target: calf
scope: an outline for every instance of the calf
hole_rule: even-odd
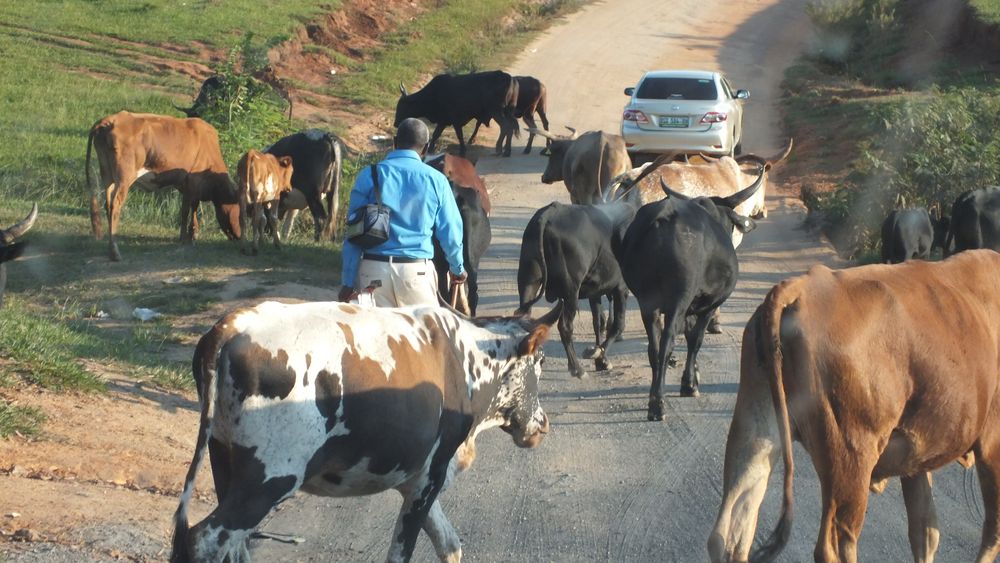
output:
[[[482,177],[477,174],[474,163],[460,156],[445,153],[440,155],[425,157],[425,163],[441,172],[448,178],[452,185],[461,187],[474,189],[479,195],[480,202],[487,216],[491,213],[491,205],[488,191]]]
[[[626,284],[638,301],[648,340],[648,359],[652,372],[647,419],[663,420],[662,384],[677,333],[683,326],[687,344],[687,357],[681,381],[681,396],[696,396],[698,392],[697,356],[712,312],[724,302],[734,289],[738,273],[738,263],[730,232],[735,228],[745,233],[756,226],[752,220],[736,213],[733,208],[752,196],[762,183],[764,176],[763,171],[752,185],[730,196],[699,197],[692,199],[673,191],[663,182],[662,187],[669,198],[642,206],[615,251]]]
[[[119,112],[97,121],[90,130],[86,153],[85,169],[90,197],[91,226],[94,236],[100,238],[102,234],[98,188],[92,182],[90,161],[92,148],[96,153],[100,167],[101,187],[105,193],[105,205],[109,227],[110,260],[119,261],[121,257],[115,238],[120,215],[130,188],[137,181],[158,187],[176,186],[182,195],[180,215],[180,242],[193,242],[198,232],[197,210],[201,201],[212,201],[220,227],[228,239],[235,240],[240,237],[239,204],[235,186],[223,161],[216,130],[203,120],[195,118],[184,119],[160,115]]]
[[[6,270],[6,262],[14,260],[21,256],[25,249],[27,243],[23,241],[18,242],[17,239],[26,233],[33,225],[37,217],[38,208],[36,203],[33,206],[27,217],[23,220],[0,232],[0,306],[2,308],[7,277]]]
[[[533,128],[530,132],[541,135],[550,140],[548,162],[540,180],[544,183],[549,184],[562,180],[569,191],[571,202],[575,204],[590,204],[598,202],[601,197],[601,190],[610,184],[611,180],[630,170],[630,160],[622,137],[598,131],[587,132],[578,138],[574,136],[569,138],[557,137]]]
[[[1000,353],[1000,287],[997,283],[1000,255],[989,250],[972,250],[939,262],[914,261],[892,266],[870,265],[836,271],[820,266],[775,286],[750,319],[743,334],[739,389],[726,446],[722,501],[707,547],[713,563],[775,560],[791,535],[794,472],[792,441],[799,440],[813,462],[822,491],[822,515],[814,554],[816,561],[857,561],[857,544],[864,522],[870,489],[878,489],[892,476],[901,476],[912,553],[916,561],[932,561],[939,537],[929,473],[953,461],[975,462],[984,501],[985,517],[977,562],[993,561],[1000,550]],[[779,455],[784,460],[783,502],[776,529],[751,557],[760,506]]]
[[[944,241],[947,230],[948,219],[935,220],[925,208],[894,210],[887,216],[881,227],[882,263],[900,263],[910,259],[929,259],[933,247],[944,247]]]
[[[283,193],[279,207],[279,217],[283,220],[282,237],[288,239],[299,210],[308,207],[314,220],[314,240],[318,242],[322,237],[325,241],[333,238],[337,217],[339,213],[340,183],[343,159],[341,142],[332,134],[318,129],[311,129],[284,137],[263,151],[277,157],[291,157],[294,167],[291,182],[293,190]]]
[[[468,315],[475,316],[479,300],[478,289],[478,272],[481,259],[487,250],[492,238],[490,223],[479,192],[473,189],[458,186],[453,183],[452,188],[463,224],[463,263],[468,276],[466,283],[468,304],[468,310],[459,310]],[[435,237],[433,258],[438,280],[439,292],[443,299],[449,300],[449,264],[442,248]]]
[[[989,248],[1000,252],[1000,187],[994,186],[968,191],[957,197],[953,204],[951,218],[944,253],[949,255],[969,249]]]
[[[198,343],[192,365],[201,403],[201,422],[194,456],[175,517],[172,561],[249,561],[245,539],[277,503],[300,491],[327,496],[357,496],[397,489],[404,499],[391,540],[387,561],[409,561],[421,528],[429,535],[442,562],[460,560],[461,543],[436,498],[454,476],[473,462],[475,436],[486,428],[498,426],[510,434],[519,447],[537,447],[550,427],[538,400],[537,380],[541,372],[541,346],[562,308],[558,305],[537,322],[522,318],[490,318],[470,320],[438,307],[375,309],[334,302],[289,305],[269,302],[225,316]],[[187,515],[197,469],[208,447],[220,506],[189,530]]]
[[[254,232],[251,253],[256,255],[264,233],[265,221],[270,228],[275,246],[280,248],[280,240],[277,225],[277,209],[281,194],[291,190],[291,178],[293,173],[292,158],[285,156],[280,158],[251,149],[241,159],[238,164],[241,238],[244,253],[248,253],[246,231],[246,217],[250,217]]]

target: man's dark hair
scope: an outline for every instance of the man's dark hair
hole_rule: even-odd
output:
[[[402,121],[398,127],[395,139],[395,145],[397,149],[411,149],[419,151],[429,142],[429,132],[427,126],[420,120],[416,118],[407,118]]]

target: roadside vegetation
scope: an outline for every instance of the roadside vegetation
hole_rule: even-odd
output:
[[[878,253],[880,223],[892,208],[922,206],[948,214],[954,198],[965,191],[1000,182],[1000,91],[1000,81],[988,65],[989,54],[934,49],[935,59],[914,73],[915,37],[925,3],[896,0],[813,1],[808,8],[819,38],[816,50],[787,72],[785,84],[786,124],[797,139],[809,139],[810,162],[821,181],[802,186],[802,197],[810,212],[810,221],[821,228],[842,255],[867,262]],[[980,5],[1000,6],[1000,2],[981,1]],[[832,155],[845,155],[834,161]]]
[[[293,282],[331,288],[339,286],[339,244],[313,243],[310,213],[301,214],[292,237],[280,252],[266,246],[257,258],[247,258],[219,232],[210,205],[203,205],[201,238],[192,248],[177,245],[179,198],[174,190],[152,193],[131,189],[118,234],[124,261],[108,263],[106,241],[91,237],[83,162],[89,129],[96,120],[121,110],[181,116],[173,105],[187,106],[196,95],[200,80],[212,74],[222,75],[225,87],[203,116],[219,130],[223,153],[232,173],[243,151],[268,145],[281,136],[311,126],[298,119],[288,121],[286,102],[253,76],[266,65],[268,50],[293,36],[297,28],[340,7],[338,0],[321,4],[299,0],[278,3],[151,0],[68,0],[55,9],[48,3],[0,2],[0,126],[10,136],[0,157],[0,227],[21,219],[36,201],[41,215],[28,236],[28,257],[10,266],[6,304],[0,311],[0,436],[36,434],[43,428],[46,413],[17,403],[18,389],[33,385],[61,391],[104,392],[103,371],[113,371],[171,389],[190,388],[190,348],[216,316],[207,314],[226,300],[256,298],[267,288]],[[380,45],[355,60],[336,54],[351,71],[319,90],[355,108],[359,116],[391,113],[401,80],[412,92],[432,74],[502,68],[509,55],[556,17],[582,4],[584,0],[441,0],[380,40]],[[341,186],[345,201],[356,172],[379,154],[348,152]],[[160,317],[142,322],[134,316],[136,308],[153,309]],[[239,278],[253,281],[245,289],[224,293]]]
[[[1000,0],[971,0],[970,4],[975,9],[977,17],[990,24],[1000,24]]]

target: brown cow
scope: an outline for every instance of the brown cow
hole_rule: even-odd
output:
[[[243,244],[243,252],[248,253],[246,230],[246,219],[249,215],[254,233],[252,247],[249,252],[256,255],[264,235],[265,220],[271,230],[275,246],[280,248],[280,240],[277,213],[281,194],[290,191],[293,166],[291,157],[286,156],[280,157],[250,149],[240,160],[238,164],[240,215],[240,238]]]
[[[889,477],[900,476],[908,517],[911,548],[916,561],[931,560],[939,541],[929,473],[952,461],[975,459],[985,505],[985,521],[978,561],[993,561],[1000,549],[1000,283],[1000,255],[990,250],[974,250],[937,262],[914,261],[896,265],[872,265],[836,271],[820,266],[774,287],[749,321],[743,336],[739,391],[726,447],[723,500],[708,546],[712,561],[747,561],[768,479],[780,454],[784,460],[784,501],[778,527],[752,560],[772,561],[786,544],[791,530],[793,475],[792,439],[798,440],[810,455],[822,486],[823,512],[815,555],[817,561],[855,561],[858,538],[865,518],[869,488],[879,489]]]
[[[455,186],[473,189],[478,193],[484,212],[489,216],[491,208],[488,190],[482,177],[476,172],[475,165],[469,160],[459,156],[447,153],[425,158],[425,163],[442,172],[449,180]]]
[[[198,230],[197,212],[200,201],[212,201],[220,227],[228,239],[234,240],[240,237],[239,206],[235,188],[222,157],[216,130],[203,120],[195,118],[179,118],[150,114],[119,112],[97,121],[90,130],[86,155],[86,175],[91,196],[90,209],[93,235],[99,239],[102,235],[98,188],[92,182],[90,170],[91,147],[97,152],[109,226],[110,259],[118,262],[121,258],[115,239],[120,214],[132,185],[138,180],[158,188],[175,185],[182,194],[180,242],[193,242]]]
[[[610,134],[599,131],[591,131],[577,137],[574,129],[567,127],[573,133],[572,137],[560,137],[532,128],[531,133],[540,135],[550,140],[547,166],[541,177],[543,183],[549,184],[562,180],[566,185],[572,204],[594,204],[601,200],[603,190],[612,180],[629,171],[631,162],[626,149],[624,139],[619,135]]]

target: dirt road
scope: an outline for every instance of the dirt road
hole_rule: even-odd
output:
[[[739,341],[746,321],[771,285],[816,263],[838,264],[830,250],[797,228],[804,214],[796,199],[770,196],[770,215],[740,246],[741,274],[737,290],[724,307],[724,335],[708,335],[701,357],[702,397],[678,398],[679,368],[668,372],[666,422],[653,424],[644,419],[650,374],[645,358],[645,338],[634,301],[630,302],[626,339],[613,350],[614,369],[581,381],[570,378],[559,342],[549,342],[542,400],[554,430],[538,451],[518,451],[503,432],[482,435],[477,463],[442,496],[442,505],[463,538],[465,559],[472,561],[705,561],[705,544],[718,509],[725,439],[737,390]],[[723,1],[719,0],[618,0],[591,5],[537,39],[508,70],[541,78],[549,87],[553,131],[567,124],[581,130],[598,129],[617,133],[625,87],[633,84],[643,70],[655,68],[720,68],[738,88],[749,88],[753,96],[746,110],[744,150],[770,156],[784,144],[778,129],[777,94],[783,71],[803,47],[809,31],[802,0]],[[285,503],[264,527],[268,531],[305,537],[299,546],[258,540],[254,556],[260,560],[383,560],[399,503],[396,493],[356,499],[324,499],[302,496]],[[510,160],[484,156],[479,165],[493,191],[493,244],[484,265],[481,313],[510,313],[516,306],[517,257],[524,225],[535,210],[553,200],[569,202],[563,185],[544,186],[539,181],[545,158],[516,153]],[[942,471],[935,482],[942,526],[939,561],[971,560],[979,541],[980,515],[967,494],[975,479],[955,467]],[[898,481],[880,497],[873,497],[860,547],[862,561],[910,559]],[[820,499],[815,473],[803,451],[797,446],[796,525],[782,561],[810,561],[819,521]],[[780,488],[772,480],[758,535],[769,533],[776,516]],[[416,560],[435,560],[430,542],[421,536]],[[586,312],[577,320],[577,334],[586,336],[590,321]]]

